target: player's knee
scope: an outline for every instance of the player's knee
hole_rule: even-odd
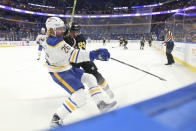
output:
[[[81,107],[86,104],[87,99],[86,96],[86,92],[85,94],[84,89],[80,89],[78,90],[71,95],[70,99],[75,103],[78,108]]]
[[[92,87],[96,86],[97,84],[96,78],[92,75],[92,74],[84,73],[81,79],[83,83],[85,83],[89,88]]]

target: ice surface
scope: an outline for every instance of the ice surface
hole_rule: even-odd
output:
[[[14,47],[0,48],[1,63],[0,68],[0,130],[7,131],[35,131],[47,129],[49,128],[49,123],[53,114],[57,108],[63,101],[68,94],[52,80],[46,69],[43,65],[44,61],[44,52],[40,61],[36,61],[37,55],[37,46],[26,46],[24,47]],[[154,77],[132,68],[112,60],[107,62],[97,61],[95,62],[101,74],[105,77],[115,94],[119,107],[121,107],[148,99],[171,91],[182,87],[196,81],[196,73],[190,70],[182,64],[176,62],[172,67],[163,65],[166,63],[166,56],[157,50],[146,46],[144,50],[139,50],[139,43],[133,43],[128,43],[128,50],[124,50],[122,47],[118,47],[118,43],[107,43],[106,47],[111,53],[112,57],[133,65],[167,79],[166,83]],[[86,106],[75,112],[70,117],[65,120],[65,124],[85,118],[99,113],[93,101],[89,97],[88,103]],[[95,49],[102,47],[102,43],[90,43],[86,46],[88,50]]]

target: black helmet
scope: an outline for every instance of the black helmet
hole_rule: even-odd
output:
[[[78,23],[73,22],[70,30],[72,31],[76,31],[79,32],[80,31],[80,27]]]
[[[70,31],[74,31],[79,32],[80,31],[80,27],[77,23],[73,22],[71,28],[69,28],[69,25],[67,25],[65,30],[64,35],[65,36],[70,35],[67,33],[70,33]]]

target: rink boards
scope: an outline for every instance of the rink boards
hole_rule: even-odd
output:
[[[175,60],[185,65],[191,69],[196,72],[196,43],[192,43],[180,42],[174,42],[175,46],[174,45],[174,49],[172,53],[174,57]],[[163,52],[165,52],[166,49],[165,46],[163,46],[161,41],[154,41],[153,43],[154,47],[158,49]]]
[[[188,86],[169,93],[164,95],[159,96],[139,103],[122,108],[108,113],[97,116],[78,122],[62,127],[49,130],[52,131],[68,131],[66,130],[75,131],[101,131],[99,130],[106,131],[110,130],[113,131],[120,131],[118,130],[127,131],[195,131],[196,127],[195,123],[196,121],[195,117],[196,109],[196,83]]]
[[[32,46],[37,45],[35,41],[0,41],[0,47],[10,47],[23,46]]]
[[[196,71],[196,43],[186,42],[175,42],[175,46],[173,52],[173,53],[175,60],[185,65],[194,71]],[[24,46],[32,46],[37,45],[35,41],[0,41],[0,47],[7,47]],[[163,52],[165,52],[165,46],[163,46],[161,41],[153,41],[153,46],[158,49],[162,51]],[[87,42],[91,42],[102,43],[102,40],[87,40]],[[128,42],[129,44],[134,43],[138,43],[139,45],[139,40],[129,40]],[[118,40],[111,40],[110,43],[115,43],[115,44],[119,42]],[[106,42],[108,42],[107,40]]]

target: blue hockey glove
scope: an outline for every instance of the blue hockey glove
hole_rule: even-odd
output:
[[[90,52],[90,60],[93,61],[95,59],[105,61],[109,60],[110,56],[110,54],[107,49],[101,48],[100,49],[94,50]]]

